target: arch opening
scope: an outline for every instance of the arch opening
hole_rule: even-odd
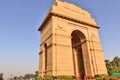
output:
[[[73,57],[74,71],[75,76],[81,79],[84,79],[85,75],[85,71],[84,58],[83,47],[81,46],[85,45],[82,43],[84,43],[86,39],[83,33],[78,30],[74,30],[76,31],[73,31],[71,35],[72,37],[71,41],[72,43],[72,47]]]
[[[45,73],[46,75],[47,67],[47,59],[48,55],[47,54],[47,44],[45,42],[44,46],[45,52]]]

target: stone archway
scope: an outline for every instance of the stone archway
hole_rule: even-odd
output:
[[[71,39],[72,43],[73,57],[74,71],[75,76],[79,78],[80,80],[84,80],[85,76],[85,70],[84,59],[84,55],[82,46],[85,45],[82,43],[84,43],[86,39],[82,32],[78,31],[80,30],[76,30],[72,32],[71,37],[72,35],[72,41]]]
[[[105,66],[103,54],[101,45],[98,33],[99,25],[98,27],[96,23],[94,20],[87,11],[86,11],[82,9],[81,8],[69,3],[60,1],[57,1],[51,8],[45,18],[38,30],[41,32],[40,52],[39,55],[40,57],[39,76],[43,76],[42,77],[46,75],[54,76],[56,77],[60,75],[70,76],[74,76],[80,79],[76,79],[78,80],[93,80],[94,76],[96,75],[103,74],[107,74],[107,71]],[[46,43],[48,45],[43,45]],[[71,38],[72,35],[72,40]],[[71,43],[72,41],[72,45]]]

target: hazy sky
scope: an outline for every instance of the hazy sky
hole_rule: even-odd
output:
[[[10,74],[17,75],[22,75],[26,73],[34,73],[37,69],[38,71],[38,63],[39,57],[38,52],[39,54],[40,35],[38,31],[37,30],[46,14],[53,3],[54,0],[0,0],[0,72],[4,73],[5,76],[10,77]],[[103,50],[104,51],[105,59],[111,59],[116,56],[118,56],[120,57],[120,26],[120,0],[63,0],[72,3],[90,12],[92,16],[100,27],[101,27],[99,31]]]

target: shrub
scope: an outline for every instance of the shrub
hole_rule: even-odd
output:
[[[96,80],[101,80],[107,78],[108,78],[108,74],[101,74],[99,75],[95,75]]]
[[[41,76],[37,76],[37,80],[42,80],[42,77]]]
[[[75,80],[77,79],[73,76],[67,76],[61,75],[56,77],[59,78],[61,80]]]
[[[49,75],[45,75],[44,80],[54,80],[54,77]]]
[[[3,73],[0,73],[0,80],[3,80]]]
[[[95,75],[96,80],[117,80],[119,79],[116,77],[110,76],[106,74],[102,74],[100,75]],[[103,79],[103,78],[104,78],[105,79]]]

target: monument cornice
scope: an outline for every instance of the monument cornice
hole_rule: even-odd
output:
[[[41,31],[42,29],[49,20],[51,16],[50,10],[49,12],[43,21],[41,25],[38,29],[38,31]]]
[[[40,27],[39,27],[38,31],[41,31],[42,29],[50,18],[52,17],[50,16],[57,16],[57,17],[65,19],[78,23],[92,27],[97,28],[97,29],[101,27],[98,26],[90,23],[88,23],[84,21],[79,20],[72,17],[60,14],[59,13],[49,12],[46,17],[43,21]]]
[[[78,23],[89,26],[97,28],[97,29],[101,27],[98,26],[90,23],[88,23],[84,21],[79,20],[72,17],[60,14],[55,13],[51,13],[52,15],[65,19]]]

